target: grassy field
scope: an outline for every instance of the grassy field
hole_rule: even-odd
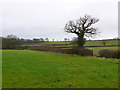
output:
[[[71,44],[71,42],[69,41],[65,42],[64,41],[60,42],[47,42],[39,43],[27,44],[25,45],[32,46],[39,46],[53,44]],[[86,41],[85,46],[103,46],[103,41]],[[106,45],[118,45],[118,41],[120,44],[120,41],[116,40],[106,40]],[[65,45],[63,46],[68,46],[68,47],[73,45]]]
[[[93,55],[98,56],[99,56],[99,51],[105,49],[114,50],[118,50],[118,48],[120,48],[120,47],[91,47],[87,48],[93,50]]]
[[[2,50],[0,50],[0,89],[2,90]]]
[[[67,86],[72,85],[72,88],[118,88],[118,60],[109,59],[92,57],[83,57],[75,55],[58,54],[54,53],[44,52],[37,51],[23,50],[3,50],[3,56],[2,60],[3,64],[2,70],[3,68],[3,80],[2,84],[3,88],[70,88]]]
[[[40,46],[52,44],[66,44],[70,44],[70,42],[66,42],[62,41],[60,42],[46,42],[38,43],[26,44],[28,46]],[[21,45],[24,46],[26,45]],[[67,45],[65,45],[65,46],[66,46]]]
[[[103,41],[86,41],[85,47],[86,46],[103,46]],[[116,40],[106,40],[106,45],[118,45],[118,41],[120,44],[120,41]]]
[[[64,50],[65,49],[69,49],[73,46],[74,46],[76,45],[72,45],[70,41],[68,42],[69,41],[65,42],[63,41],[61,42],[46,42],[40,43],[28,44],[28,46],[43,46],[48,45],[48,47],[51,43],[51,45],[54,44],[71,44],[69,45],[63,45],[57,46],[57,45],[53,47],[63,47]],[[112,47],[114,46],[110,47],[89,47],[88,49],[94,50],[93,51],[93,55],[98,56],[99,56],[99,51],[105,49],[113,50],[117,50],[120,46],[118,47],[116,46]],[[103,46],[103,41],[97,41],[99,40],[95,41],[86,41],[85,46]],[[106,45],[120,45],[117,43],[120,43],[120,41],[116,40],[106,40]],[[65,47],[70,47],[68,48],[64,48]]]

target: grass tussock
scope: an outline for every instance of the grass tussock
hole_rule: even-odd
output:
[[[57,53],[45,52],[36,51],[26,50],[3,50],[3,68],[2,66],[3,72],[2,71],[3,77],[3,82],[2,84],[3,88],[118,88],[118,60],[97,58],[95,57],[85,57],[74,55],[70,55]]]

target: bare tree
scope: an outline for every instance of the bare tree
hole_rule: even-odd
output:
[[[47,38],[44,39],[46,40],[44,41],[49,42],[49,39]]]
[[[38,39],[41,41],[39,42],[44,42],[46,41],[42,38]]]
[[[35,38],[33,38],[33,42],[35,43],[39,43],[41,41],[39,39]]]
[[[67,38],[64,38],[65,43],[67,40]]]
[[[64,30],[65,28],[65,32],[69,33],[73,33],[77,35],[78,37],[78,43],[77,41],[78,46],[83,47],[85,40],[84,42],[85,38],[84,40],[85,36],[87,37],[91,37],[97,35],[98,32],[96,31],[98,30],[90,26],[98,22],[100,20],[98,19],[90,17],[92,16],[86,15],[83,17],[79,17],[81,18],[75,21],[70,21],[66,24]]]
[[[54,42],[54,39],[51,40]]]

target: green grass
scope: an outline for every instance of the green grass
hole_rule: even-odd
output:
[[[92,57],[83,57],[75,55],[58,54],[54,53],[44,52],[37,51],[23,50],[3,50],[3,56],[2,60],[3,64],[2,70],[3,68],[3,78],[2,76],[3,81],[2,84],[3,88],[68,88],[67,85],[70,84],[72,85],[72,88],[117,88],[118,86],[118,60],[108,59]]]
[[[86,46],[97,46],[102,45],[103,47],[103,41],[86,41],[85,47]],[[118,41],[119,43],[120,41],[116,40],[106,40],[106,45],[118,45]]]
[[[32,46],[39,46],[51,44],[71,44],[70,40],[69,42],[60,41],[62,42],[47,42],[39,43],[27,44],[25,45]],[[103,41],[86,41],[85,46],[103,46]],[[106,45],[118,45],[118,41],[120,44],[120,41],[116,40],[106,40]],[[65,47],[66,46],[71,47],[69,46],[74,46],[72,45],[62,45]],[[23,44],[23,46],[24,46],[24,45]]]
[[[88,49],[94,50],[93,51],[93,55],[98,56],[99,56],[99,51],[105,49],[114,50],[118,50],[119,47],[89,47]]]
[[[0,89],[2,90],[2,51],[0,49]]]
[[[69,44],[71,42],[66,42],[62,41],[60,42],[46,42],[38,43],[26,44],[21,46],[23,46],[27,45],[28,46],[42,46],[52,44]]]

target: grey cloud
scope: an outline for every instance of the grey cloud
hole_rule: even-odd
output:
[[[74,20],[79,19],[79,17],[85,15],[83,14],[88,14],[92,16],[100,19],[99,23],[93,26],[98,28],[100,32],[102,32],[100,37],[97,37],[93,39],[112,38],[117,37],[118,33],[117,32],[117,25],[118,27],[117,20],[118,20],[117,3],[117,2],[112,1],[114,2],[104,2],[105,1],[97,2],[74,2],[70,3],[72,2],[46,2],[32,3],[28,2],[24,3],[3,3],[2,6],[2,14],[0,14],[0,16],[2,19],[2,30],[3,36],[5,36],[9,34],[13,34],[20,37],[26,38],[41,37],[45,38],[47,37],[51,39],[54,38],[59,39],[63,39],[66,37],[71,38],[76,36],[73,34],[68,34],[64,32],[64,26],[66,22],[70,20]]]

